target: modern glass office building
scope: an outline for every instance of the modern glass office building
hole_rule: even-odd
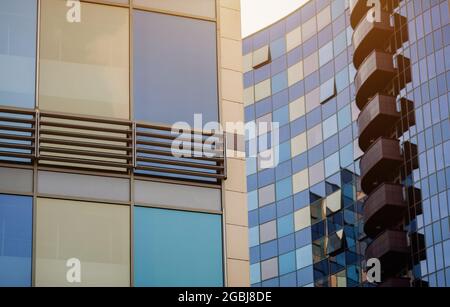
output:
[[[203,122],[243,121],[242,74],[239,1],[193,0],[117,0],[95,1],[35,0],[0,0],[0,286],[249,286],[245,161],[226,147],[227,134],[194,126],[195,114],[201,114]],[[182,133],[171,125],[186,121]],[[173,147],[174,139],[189,145]]]
[[[246,121],[268,121],[279,122],[279,165],[273,169],[261,169],[257,158],[247,158],[247,174],[251,284],[255,286],[356,286],[363,282],[361,268],[363,259],[361,249],[365,247],[359,241],[363,194],[358,186],[359,164],[358,159],[361,155],[357,141],[358,136],[356,122],[359,113],[353,99],[354,93],[353,80],[356,73],[352,63],[352,33],[349,22],[348,2],[343,0],[328,1],[312,0],[284,19],[245,39],[243,43],[244,65],[244,100]]]
[[[280,121],[280,164],[273,170],[260,169],[257,159],[247,159],[250,259],[251,285],[256,286],[343,286],[368,285],[364,271],[366,259],[377,258],[381,263],[381,286],[450,286],[449,170],[450,134],[449,109],[449,69],[450,41],[449,4],[447,0],[383,0],[372,11],[366,0],[312,0],[284,19],[245,39],[243,43],[244,65],[244,100],[246,121]]]

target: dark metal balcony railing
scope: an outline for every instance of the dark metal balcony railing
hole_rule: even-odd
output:
[[[399,141],[395,139],[380,138],[371,145],[362,158],[360,163],[361,171],[361,189],[368,195],[380,185],[385,182],[389,182],[393,180],[393,174],[395,174],[395,170],[403,163],[403,157],[400,150]]]
[[[368,4],[368,0],[350,0],[350,24],[354,30],[364,17],[366,17],[368,12],[371,7]],[[393,9],[399,5],[400,0],[380,0],[381,9],[385,11],[391,12]]]
[[[370,22],[367,18],[362,19],[356,28],[353,34],[353,44],[354,48],[353,61],[355,68],[358,69],[361,64],[364,60],[373,50],[378,49],[385,43],[386,37],[390,37],[394,32],[394,27],[391,26],[390,21],[390,14],[386,12],[382,11],[380,17],[380,22]]]
[[[392,128],[401,117],[401,113],[397,111],[396,98],[392,96],[380,95],[376,95],[364,108],[361,112],[357,120],[359,131],[359,147],[365,152],[372,143],[380,137],[388,137],[392,132]]]
[[[401,185],[385,183],[379,186],[367,199],[364,204],[364,232],[371,237],[376,237],[383,230],[395,226],[402,218],[407,211],[408,206],[403,196],[403,186]]]
[[[136,176],[166,177],[174,179],[218,183],[226,178],[226,156],[225,135],[209,132],[177,129],[167,126],[97,117],[80,116],[6,107],[0,107],[0,162],[9,163],[32,164],[36,162],[39,167],[49,167],[128,174],[134,172]]]
[[[407,235],[406,231],[392,230],[387,230],[374,239],[366,249],[366,259],[376,258],[380,260],[381,264],[382,274],[385,277],[394,275],[407,266],[408,256],[410,253],[410,247],[408,246]]]
[[[393,55],[385,52],[375,50],[368,56],[366,58],[361,65],[355,77],[355,81],[356,97],[355,96],[356,103],[359,109],[362,110],[369,100],[378,93],[392,83],[392,81],[396,73],[396,69],[394,68]]]

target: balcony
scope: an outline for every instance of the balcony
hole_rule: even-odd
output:
[[[366,16],[369,9],[371,9],[367,5],[367,0],[350,0],[350,22],[353,29],[355,29],[358,24],[361,20],[362,18]]]
[[[382,277],[391,276],[396,273],[397,273],[407,266],[408,256],[410,253],[410,249],[407,242],[407,235],[405,231],[391,230],[387,230],[376,238],[366,249],[366,259],[376,258],[380,260],[382,271]]]
[[[376,95],[364,108],[358,117],[359,137],[359,145],[362,151],[366,151],[371,144],[377,139],[382,136],[387,137],[393,130],[392,128],[401,117],[401,113],[397,111],[395,97],[382,95]]]
[[[370,237],[375,237],[382,231],[395,225],[400,221],[401,221],[408,208],[407,204],[404,200],[402,186],[394,184],[381,184],[368,198],[364,204],[364,232]]]
[[[370,8],[367,4],[367,0],[350,0],[350,22],[353,29],[355,29],[363,17],[367,16],[367,12],[368,12]],[[381,7],[386,11],[390,12],[394,8],[398,6],[400,0],[381,0]]]
[[[363,61],[356,75],[355,80],[356,98],[355,96],[356,103],[359,109],[362,110],[369,100],[378,93],[383,91],[392,81],[396,73],[396,69],[394,67],[393,58],[391,54],[375,50]]]
[[[394,139],[380,138],[372,144],[362,158],[360,163],[361,169],[361,186],[363,191],[369,196],[381,183],[392,181],[395,176],[396,178],[396,172],[398,168],[403,162],[403,157],[400,151],[399,141]]]
[[[384,45],[386,44],[386,38],[391,36],[394,32],[394,28],[390,24],[390,15],[386,12],[383,11],[381,14],[380,22],[371,22],[366,18],[362,19],[360,23],[357,26],[353,34],[353,41],[354,51],[353,60],[354,66],[358,69],[364,60],[373,50],[378,49],[384,49]]]

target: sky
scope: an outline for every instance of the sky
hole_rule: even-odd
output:
[[[242,28],[242,36],[245,37],[288,15],[309,0],[241,0]]]

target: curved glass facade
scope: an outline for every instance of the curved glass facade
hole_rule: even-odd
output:
[[[357,187],[360,151],[358,146],[356,120],[359,112],[352,98],[354,89],[352,83],[355,73],[352,61],[351,28],[349,23],[348,4],[345,0],[325,1],[316,0],[309,2],[286,18],[245,39],[243,43],[244,65],[244,98],[246,122],[267,120],[280,123],[279,140],[280,163],[274,169],[260,169],[257,158],[247,158],[247,174],[250,242],[251,282],[253,286],[356,286],[363,282],[361,271],[362,251],[364,243],[360,243],[359,221],[362,208],[362,195]],[[255,60],[265,48],[269,48],[269,59],[263,66],[255,66]],[[267,137],[261,134],[260,139]],[[247,140],[247,148],[251,140]]]

